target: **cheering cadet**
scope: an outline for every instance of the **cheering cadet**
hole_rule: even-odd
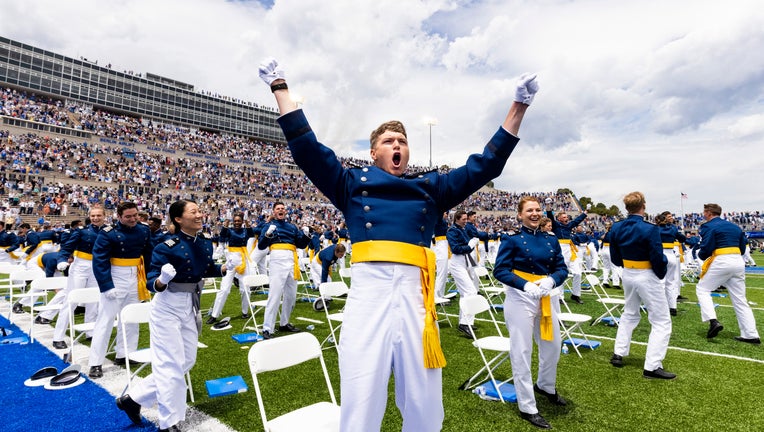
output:
[[[538,198],[527,196],[519,200],[518,215],[522,225],[517,234],[503,237],[498,252],[493,275],[507,287],[504,308],[505,322],[510,335],[510,357],[519,410],[522,418],[539,428],[550,429],[551,425],[539,414],[534,395],[534,390],[556,405],[564,406],[568,402],[556,392],[557,365],[560,357],[561,344],[557,308],[553,307],[549,292],[556,286],[564,283],[568,273],[559,243],[554,235],[541,230],[539,224],[543,214]],[[531,361],[534,338],[538,347],[538,373],[537,384],[532,384]]]
[[[429,248],[435,223],[442,213],[455,206],[499,174],[518,141],[517,134],[525,112],[538,90],[534,75],[523,75],[517,83],[514,101],[502,125],[481,154],[470,156],[466,165],[442,175],[435,171],[409,176],[405,175],[409,158],[409,148],[405,129],[400,122],[392,121],[380,125],[370,136],[372,166],[344,169],[332,150],[318,142],[303,113],[290,98],[283,72],[275,60],[269,59],[260,65],[260,76],[271,87],[282,115],[278,120],[284,133],[295,161],[323,194],[344,214],[353,244],[353,276],[340,339],[340,381],[343,398],[340,425],[341,431],[358,430],[370,432],[380,429],[385,409],[390,372],[395,373],[396,399],[403,418],[402,431],[428,432],[441,430],[443,417],[441,368],[446,364],[440,348],[434,300],[435,255]]]
[[[569,271],[572,275],[571,300],[579,304],[583,303],[580,296],[581,294],[582,270],[581,265],[582,255],[586,250],[578,251],[576,247],[571,240],[571,232],[577,226],[587,217],[585,209],[581,214],[571,221],[568,214],[564,212],[558,213],[555,219],[552,211],[548,210],[545,215],[552,220],[552,228],[560,244],[564,259]],[[547,198],[545,202],[547,205],[551,204],[551,198]]]
[[[196,360],[199,331],[201,327],[201,317],[199,309],[203,278],[220,276],[235,269],[236,263],[228,261],[223,269],[212,260],[213,247],[210,239],[203,237],[201,233],[203,214],[195,202],[187,200],[178,200],[169,207],[169,217],[175,228],[175,234],[157,245],[153,251],[150,270],[147,275],[148,288],[157,293],[152,301],[150,318],[152,373],[140,382],[133,386],[131,392],[116,399],[117,407],[125,412],[135,424],[141,424],[140,408],[158,404],[160,431],[180,431],[178,423],[185,420],[186,408],[186,388],[185,375],[193,366]]]
[[[241,304],[242,318],[247,320],[249,308],[249,293],[246,286],[242,283],[245,275],[253,274],[252,266],[250,262],[247,246],[248,239],[257,237],[254,229],[244,226],[244,213],[236,213],[233,217],[233,228],[228,228],[228,221],[226,221],[220,233],[220,240],[227,243],[227,259],[231,262],[238,262],[237,268],[228,274],[221,280],[220,289],[216,294],[215,302],[206,324],[213,324],[220,316],[236,277],[241,297]]]

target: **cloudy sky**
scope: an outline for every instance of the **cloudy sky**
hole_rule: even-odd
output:
[[[764,8],[756,0],[615,1],[593,0],[289,0],[233,1],[211,0],[48,0],[3,2],[0,35],[76,58],[83,56],[119,70],[154,73],[192,84],[198,88],[274,106],[270,91],[257,77],[257,64],[266,56],[276,57],[284,67],[291,90],[304,98],[304,109],[320,139],[344,156],[368,157],[368,133],[384,120],[399,119],[407,125],[413,164],[429,165],[430,131],[426,118],[438,119],[431,129],[433,164],[459,165],[484,145],[502,121],[512,100],[515,77],[526,71],[537,72],[541,88],[520,129],[521,142],[495,186],[510,191],[550,191],[566,187],[597,202],[620,205],[623,194],[637,189],[647,194],[648,212],[680,211],[680,193],[685,192],[684,211],[701,211],[703,202],[717,202],[727,211],[764,210],[764,196],[759,188],[764,155]]]

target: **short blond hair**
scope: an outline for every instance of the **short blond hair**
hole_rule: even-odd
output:
[[[720,216],[722,212],[722,209],[720,205],[713,203],[707,203],[709,204],[704,204],[704,211],[708,211],[711,214],[715,216]]]
[[[638,212],[644,208],[645,202],[645,196],[641,192],[635,191],[626,195],[623,200],[626,209],[629,214],[633,214]]]

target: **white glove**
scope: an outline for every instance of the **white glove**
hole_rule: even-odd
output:
[[[478,240],[480,239],[476,237],[469,240],[468,244],[471,249],[474,249],[478,244],[480,240]]]
[[[545,204],[549,205],[553,203],[553,201],[551,197],[547,197],[544,202],[545,202]]]
[[[530,282],[526,282],[523,289],[531,298],[535,299],[539,299],[543,296],[544,292],[542,288],[538,285],[534,283]]]
[[[240,255],[238,254],[232,254],[227,257],[227,260],[225,264],[227,271],[232,271],[242,263],[242,259]]]
[[[271,224],[267,230],[265,235],[268,237],[272,236],[272,235],[276,230],[277,229],[276,225],[272,224]]]
[[[322,243],[325,239],[325,236],[323,235],[322,234],[319,238],[319,239]]]
[[[66,262],[62,262],[57,264],[57,270],[61,272],[65,271],[68,267],[70,265]]]
[[[545,294],[545,295],[549,293],[556,285],[556,284],[553,278],[547,276],[540,280],[538,283],[542,290],[544,290]]]
[[[515,101],[528,105],[530,105],[539,89],[537,81],[535,79],[537,74],[524,73],[519,78],[516,83]]]
[[[307,226],[303,226],[305,227],[302,227],[302,230],[306,237],[310,235],[310,231],[308,227]]]
[[[101,293],[106,298],[110,300],[115,300],[118,298],[117,291],[116,289],[111,289],[109,290]]]
[[[270,86],[275,80],[280,79],[285,79],[285,75],[283,69],[281,69],[276,59],[271,57],[262,60],[259,66],[259,76],[264,82]]]
[[[176,274],[176,270],[172,264],[166,263],[161,268],[161,273],[158,280],[161,284],[166,285],[174,278]]]

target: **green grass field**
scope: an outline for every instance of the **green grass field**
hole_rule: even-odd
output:
[[[558,390],[570,403],[565,407],[551,406],[543,397],[537,400],[539,411],[557,430],[584,431],[763,431],[764,347],[741,343],[732,338],[740,334],[729,297],[715,297],[718,317],[726,328],[713,340],[706,340],[707,323],[701,323],[693,283],[685,283],[681,293],[690,299],[678,305],[678,316],[673,318],[673,332],[664,367],[679,376],[673,381],[648,380],[641,377],[649,326],[645,315],[634,333],[631,355],[625,358],[625,367],[618,369],[609,365],[617,328],[603,324],[583,326],[585,333],[603,343],[597,350],[582,349],[583,359],[572,350],[561,358],[558,369]],[[252,332],[243,328],[245,321],[240,316],[238,291],[234,287],[222,315],[232,317],[230,331],[212,331],[205,325],[199,340],[209,347],[199,349],[197,362],[191,373],[196,397],[194,407],[240,431],[263,431],[247,360],[249,344],[240,345],[231,338],[232,334]],[[444,431],[482,431],[497,428],[501,430],[530,431],[537,429],[520,418],[515,404],[486,401],[471,392],[459,390],[460,385],[483,365],[470,340],[441,320],[441,340],[448,364],[443,370]],[[286,370],[260,375],[261,383],[270,418],[314,402],[328,399],[318,361]],[[250,392],[214,398],[207,397],[205,380],[241,374],[250,387]],[[300,293],[291,323],[304,329],[311,323],[299,317],[323,321],[312,331],[321,342],[330,332],[323,313],[314,311],[310,302],[300,302]],[[764,275],[747,275],[748,299],[752,304],[760,333],[764,334]],[[382,431],[401,430],[401,419],[393,398],[394,380],[390,380],[386,413]],[[572,311],[597,317],[604,311],[594,295],[583,291],[584,305],[571,304]],[[323,351],[336,394],[340,398],[337,353],[333,348]],[[497,372],[497,379],[505,379],[512,375],[507,361]],[[493,324],[479,321],[480,335],[493,334]],[[449,314],[458,315],[458,298],[446,307]],[[211,307],[214,295],[203,295],[202,308]],[[764,255],[757,253],[753,255],[760,266],[764,265]],[[141,346],[148,346],[147,332],[141,332]],[[611,296],[623,296],[620,290],[608,289]],[[253,300],[265,299],[265,295],[252,295]],[[455,326],[459,318],[452,315],[451,321]],[[337,309],[341,302],[333,302],[333,310]]]
[[[679,315],[673,319],[673,331],[669,350],[664,363],[666,369],[677,374],[679,378],[668,382],[644,379],[641,374],[649,326],[645,315],[634,333],[631,355],[625,358],[625,368],[617,369],[609,364],[616,328],[600,324],[595,326],[583,325],[587,334],[602,341],[602,346],[592,352],[584,348],[581,359],[573,352],[562,356],[558,370],[558,391],[571,402],[567,407],[553,407],[543,399],[538,400],[539,411],[557,430],[594,431],[650,431],[691,430],[764,431],[762,408],[764,376],[764,347],[737,342],[732,338],[740,333],[729,298],[713,298],[720,305],[716,312],[726,329],[714,340],[706,340],[707,324],[701,322],[693,284],[685,283],[681,293],[690,299],[679,305]],[[206,326],[200,338],[209,348],[199,350],[198,361],[191,373],[197,393],[195,407],[241,431],[262,430],[254,392],[210,399],[204,390],[204,380],[239,374],[252,386],[247,363],[247,351],[229,336],[242,332],[244,321],[240,318],[238,292],[231,293],[223,316],[232,316],[233,329],[215,333]],[[448,364],[443,370],[444,431],[482,431],[497,427],[501,430],[537,430],[520,418],[515,405],[482,400],[471,392],[459,390],[459,386],[481,366],[479,355],[468,340],[442,320],[441,338]],[[285,372],[268,374],[262,382],[269,418],[326,397],[317,362]],[[764,275],[748,275],[748,293],[760,331],[764,330]],[[394,380],[390,382],[387,410],[382,431],[401,430],[401,420],[392,395]],[[310,322],[300,321],[299,316],[324,321],[323,313],[315,312],[308,303],[298,301],[291,322],[304,329]],[[574,312],[599,316],[605,309],[584,291],[584,305],[571,305]],[[339,398],[339,380],[336,350],[323,351]],[[313,332],[321,341],[329,333],[328,324],[317,324]],[[500,368],[498,379],[509,377],[511,372],[508,362]],[[458,314],[457,301],[446,308],[450,314]],[[203,296],[202,307],[211,305],[214,296]],[[481,335],[491,331],[489,323],[480,323]],[[754,254],[759,265],[764,265],[764,254]],[[620,291],[613,289],[610,295],[619,296]]]

